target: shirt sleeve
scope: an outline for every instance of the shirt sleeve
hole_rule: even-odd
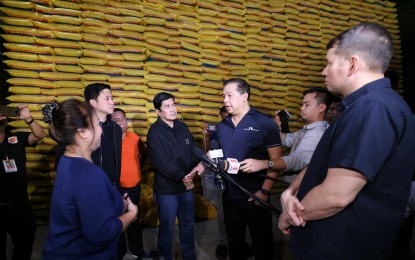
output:
[[[347,109],[342,116],[348,116],[351,120],[342,120],[345,124],[337,126],[337,130],[332,139],[333,141],[329,162],[329,168],[346,168],[355,170],[365,175],[370,182],[375,178],[377,173],[390,154],[400,135],[399,131],[404,123],[401,119],[402,116],[394,114],[383,105],[375,101],[367,101],[354,108],[352,112],[349,116]],[[336,134],[341,132],[343,134]]]
[[[299,142],[298,146],[295,147],[295,150],[291,150],[289,155],[281,157],[285,162],[286,164],[286,170],[297,171],[301,170],[306,167],[309,163],[316,147],[320,140],[324,131],[322,133],[317,127],[312,129],[306,131],[306,132]],[[299,138],[298,133],[293,135]],[[303,129],[299,131],[304,131]]]
[[[277,125],[271,117],[266,121],[266,126],[265,124],[266,129],[265,140],[265,144],[267,148],[278,146],[281,146],[281,140],[278,126]]]

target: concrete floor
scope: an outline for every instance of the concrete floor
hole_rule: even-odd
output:
[[[216,259],[215,254],[217,243],[217,224],[216,219],[196,223],[195,228],[195,236],[196,254],[198,260],[211,260]],[[282,234],[277,228],[277,219],[274,215],[273,220],[274,248],[274,259],[281,260],[296,260],[291,254],[288,248],[288,243],[289,237]],[[43,244],[48,235],[49,227],[47,226],[38,226],[34,248],[32,255],[32,260],[42,260],[41,256]],[[144,251],[157,251],[157,228],[144,228]],[[176,225],[173,247],[173,251],[175,256],[174,260],[181,260],[180,253],[180,248],[178,240],[178,229]],[[271,204],[279,208],[279,197],[274,195],[271,198]],[[415,239],[413,238],[411,242],[412,253],[411,260],[415,260]],[[8,244],[8,259],[11,259],[11,244],[9,239]],[[133,260],[134,258],[128,253],[124,258],[124,260]],[[414,235],[415,233],[415,225],[414,227]]]

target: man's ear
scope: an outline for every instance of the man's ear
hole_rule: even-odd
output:
[[[348,76],[350,76],[356,73],[359,69],[361,64],[360,63],[360,57],[354,55],[350,58],[349,63],[350,61],[349,67]]]
[[[97,105],[97,101],[93,99],[91,99],[90,98],[89,103],[94,109]]]
[[[246,93],[244,93],[241,95],[245,98],[243,100],[244,102],[248,100],[248,93],[244,92]]]
[[[155,109],[156,112],[159,117],[161,112],[159,109]]]
[[[323,104],[319,104],[319,108],[320,112],[321,112],[325,113],[327,108],[327,105],[322,103]]]

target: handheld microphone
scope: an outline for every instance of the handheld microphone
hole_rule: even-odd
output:
[[[226,174],[225,169],[229,168],[228,163],[228,161],[219,160],[218,165],[214,163],[211,159],[207,157],[203,151],[199,148],[198,147],[194,147],[192,153],[193,151],[193,155],[198,159],[201,160],[204,165],[208,167],[216,173],[220,175],[220,176],[239,188],[239,189],[250,197],[254,199],[258,204],[268,210],[273,214],[277,216],[281,215],[281,211],[277,209],[271,205],[254,194],[253,194],[246,189],[240,185],[228,175]]]
[[[213,160],[214,158],[215,163],[218,164],[218,158],[222,158],[223,157],[223,153],[222,149],[220,149],[219,143],[215,140],[211,140],[210,145],[210,152],[209,150],[210,156]]]
[[[219,167],[220,168],[226,171],[227,173],[232,174],[237,174],[239,170],[240,166],[240,164],[237,159],[231,158],[227,158],[226,161],[225,161],[218,159],[223,157],[223,154],[222,149],[220,149],[219,143],[215,140],[211,140],[210,145],[211,150],[210,153],[210,157],[215,160],[215,162]],[[219,163],[222,161],[224,163]],[[222,167],[223,164],[223,169]]]

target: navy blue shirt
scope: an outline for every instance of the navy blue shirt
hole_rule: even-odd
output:
[[[272,117],[257,111],[251,107],[249,111],[235,127],[231,119],[231,115],[228,115],[226,119],[221,121],[218,125],[217,130],[217,139],[223,151],[224,158],[233,158],[239,161],[250,158],[264,160],[269,159],[267,148],[281,145],[281,141],[278,128]],[[254,193],[261,189],[264,179],[258,173],[266,174],[266,170],[255,173],[248,173],[229,174],[236,182],[249,191]],[[225,195],[232,199],[248,199],[248,196],[232,183],[226,183]]]
[[[314,221],[308,221],[304,228],[292,228],[291,247],[295,255],[303,259],[387,259],[400,225],[408,199],[410,187],[415,165],[413,158],[413,150],[415,146],[415,125],[411,111],[405,102],[391,87],[388,79],[384,78],[372,82],[364,86],[343,99],[342,106],[344,110],[325,132],[314,153],[301,184],[297,195],[300,201],[316,186],[323,182],[326,177],[329,168],[344,168],[358,171],[367,178],[367,183],[357,195],[354,201],[339,213],[330,217]]]

